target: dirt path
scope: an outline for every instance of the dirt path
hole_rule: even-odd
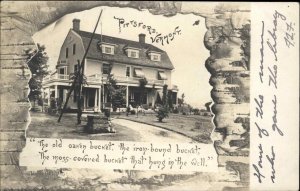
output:
[[[178,134],[174,132],[170,131],[150,125],[139,123],[124,119],[113,119],[113,123],[121,125],[131,129],[132,130],[138,133],[139,133],[141,140],[139,141],[146,142],[161,142],[165,143],[176,142],[189,143],[196,142],[191,139],[185,136]]]

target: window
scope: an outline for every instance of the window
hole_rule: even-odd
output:
[[[136,58],[137,56],[136,52],[135,51],[131,51],[130,55],[131,53],[130,57]]]
[[[139,58],[139,51],[137,50],[130,49],[126,49],[127,55],[128,57],[135,58]]]
[[[103,64],[102,71],[103,74],[109,74],[110,72],[110,64]]]
[[[111,53],[112,52],[112,48],[110,47],[105,47],[105,53]]]
[[[102,53],[107,54],[112,54],[113,56],[114,52],[114,46],[110,45],[101,45]]]
[[[126,68],[126,77],[130,77],[130,67],[128,65]]]
[[[161,61],[161,54],[159,53],[153,52],[149,52],[150,59],[153,61]]]
[[[159,60],[158,55],[153,55],[152,60],[157,61]]]
[[[76,44],[73,44],[73,55],[77,54],[76,53]]]
[[[66,58],[68,58],[68,48],[66,48]]]
[[[65,68],[59,68],[59,74],[65,74]]]

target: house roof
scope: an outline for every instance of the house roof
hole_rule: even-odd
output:
[[[128,40],[114,37],[105,35],[102,35],[102,38],[100,34],[95,34],[86,58],[99,60],[111,62],[115,62],[140,66],[154,67],[159,68],[168,69],[172,70],[174,67],[168,56],[166,52],[150,44],[137,42],[137,41]],[[103,54],[100,49],[99,44],[102,39],[102,43],[106,43],[115,44],[115,55]],[[87,49],[92,33],[83,31],[73,31],[82,37],[83,44],[85,49]],[[136,48],[140,49],[139,58],[131,58],[126,55],[125,51],[126,47]],[[158,61],[153,61],[149,58],[148,53],[150,51],[161,52],[161,61],[157,62]]]

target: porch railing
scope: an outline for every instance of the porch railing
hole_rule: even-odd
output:
[[[64,80],[69,80],[69,75],[61,74],[52,74],[54,75],[50,75],[44,78],[44,81],[48,81],[57,79]]]
[[[139,84],[139,80],[142,78],[133,77],[119,76],[114,76],[114,79],[116,79],[117,83],[128,83]],[[87,76],[87,82],[100,83],[106,83],[107,79],[107,75],[98,74],[94,74],[94,75]],[[44,81],[57,80],[69,80],[69,75],[61,74],[56,74],[52,75],[45,77]],[[159,85],[163,85],[165,84],[165,80],[149,79],[147,77],[148,85],[154,85],[152,84]]]

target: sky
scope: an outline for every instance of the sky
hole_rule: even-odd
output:
[[[45,45],[47,53],[49,57],[49,69],[54,71],[59,54],[60,49],[66,36],[72,25],[72,20],[76,18],[81,20],[80,25],[80,30],[92,32],[93,31],[101,9],[103,10],[100,23],[95,33],[106,35],[138,41],[138,34],[142,33],[146,34],[146,43],[152,44],[166,51],[168,54],[175,68],[172,74],[172,83],[178,86],[179,90],[178,97],[183,93],[185,94],[185,102],[195,107],[204,108],[205,103],[211,101],[210,92],[212,88],[209,84],[210,75],[205,66],[205,61],[209,56],[209,52],[204,46],[203,41],[206,30],[204,18],[191,14],[180,14],[170,17],[166,17],[159,15],[153,15],[147,10],[140,11],[132,8],[105,7],[103,6],[84,11],[68,14],[34,34],[33,38],[35,42]],[[173,40],[168,43],[164,42],[164,46],[159,42],[152,42],[151,37],[154,39],[156,35],[160,33],[164,36],[174,32],[176,27],[180,30],[180,35],[174,35]],[[115,18],[120,18],[124,19],[125,23],[129,22],[128,26],[119,28],[119,20]],[[155,29],[155,33],[149,34],[147,27],[143,28],[144,24],[151,27],[151,29]],[[131,21],[136,21],[138,26],[134,27],[130,22]],[[193,25],[195,21],[199,21],[199,25]],[[140,22],[144,23],[139,26]]]

